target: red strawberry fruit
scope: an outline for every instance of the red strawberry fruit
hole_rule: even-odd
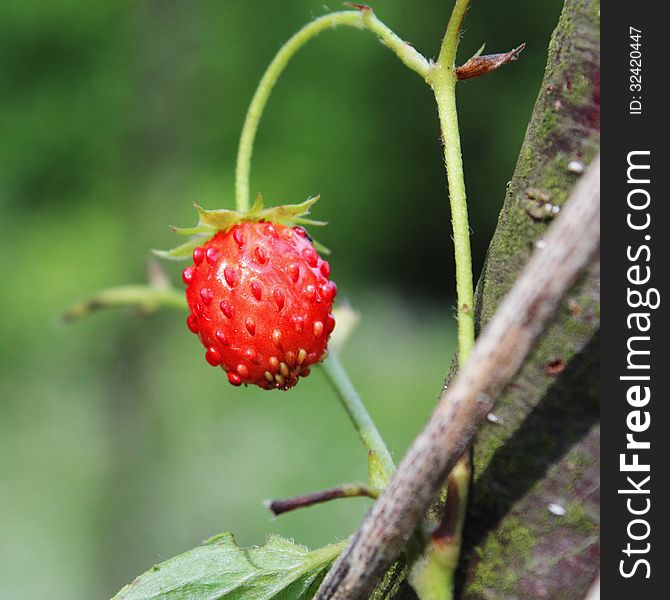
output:
[[[242,221],[217,233],[207,242],[193,250],[193,265],[183,270],[183,279],[187,286],[186,296],[191,313],[186,321],[189,329],[198,335],[206,349],[205,358],[211,365],[223,367],[232,385],[255,384],[266,389],[288,389],[296,384],[299,377],[308,375],[312,364],[319,362],[325,355],[328,339],[335,325],[331,310],[337,287],[329,280],[330,266],[319,255],[303,228],[263,221]]]

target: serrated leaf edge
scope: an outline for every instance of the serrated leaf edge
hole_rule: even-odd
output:
[[[170,568],[184,569],[183,561],[187,565],[190,557],[200,558],[199,553],[213,547],[220,546],[223,552],[228,551],[243,559],[248,565],[248,571],[233,569],[230,574],[239,578],[225,583],[221,581],[216,598],[224,598],[231,593],[239,594],[243,589],[253,599],[270,599],[287,590],[302,579],[300,598],[311,587],[313,583],[334,560],[344,547],[346,542],[333,544],[312,550],[280,536],[270,536],[264,545],[244,549],[238,545],[232,533],[227,532],[211,537],[197,547],[154,566],[119,591],[113,600],[156,600],[167,593],[172,594],[187,586],[192,599],[210,598],[212,583],[207,581],[209,574],[188,569],[184,573],[191,573],[191,577],[185,577],[180,583],[173,580],[168,590],[158,579],[152,583],[151,578],[160,578],[160,573]],[[191,578],[195,573],[202,579],[202,596],[196,589],[198,582]],[[286,575],[283,581],[273,581],[272,577]],[[281,557],[286,557],[288,565],[281,566]],[[217,569],[214,574],[221,574]]]

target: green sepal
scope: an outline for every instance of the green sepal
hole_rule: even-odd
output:
[[[205,242],[212,234],[208,234],[206,235],[198,235],[190,239],[184,243],[170,250],[165,251],[163,250],[152,250],[153,254],[161,258],[175,260],[179,260],[187,258],[191,256],[195,248]]]
[[[211,231],[226,231],[234,225],[244,220],[244,214],[237,211],[225,209],[208,210],[195,203],[194,206],[199,216],[199,223],[196,229],[202,230],[205,229]]]
[[[300,217],[294,219],[294,224],[299,225],[324,226],[328,224],[326,221],[321,221]]]
[[[318,200],[319,196],[312,197],[302,203],[276,206],[264,209],[262,197],[259,193],[249,212],[243,213],[228,209],[208,210],[196,205],[196,209],[199,215],[199,227],[204,227],[217,231],[225,231],[237,223],[244,221],[257,222],[265,221],[277,223],[287,226],[295,226],[309,213],[311,208]],[[315,221],[309,224],[321,224]]]
[[[193,227],[187,228],[182,228],[174,226],[170,226],[171,230],[179,235],[189,236],[194,235],[211,234],[212,229],[208,226],[202,226],[198,225]]]
[[[331,253],[330,249],[314,239],[312,239],[312,244],[315,249],[321,254],[330,255]]]
[[[310,197],[302,203],[282,205],[268,208],[264,208],[262,197],[259,193],[248,212],[225,209],[208,210],[195,203],[194,205],[200,220],[196,226],[188,228],[171,227],[173,231],[179,235],[196,236],[185,243],[169,251],[153,250],[154,254],[162,258],[173,259],[184,259],[190,256],[193,249],[220,231],[226,231],[236,224],[243,222],[271,222],[291,227],[299,225],[314,226],[324,226],[326,222],[307,218],[313,205],[319,200],[319,196]],[[324,254],[330,254],[329,249],[313,240],[314,249]]]

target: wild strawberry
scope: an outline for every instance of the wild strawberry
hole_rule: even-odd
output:
[[[331,313],[336,287],[329,279],[330,265],[321,258],[302,227],[293,227],[278,223],[242,221],[223,231],[216,233],[209,241],[193,250],[193,265],[183,270],[183,279],[187,286],[186,296],[191,313],[186,321],[189,329],[198,335],[206,349],[205,358],[211,365],[223,367],[232,385],[255,384],[266,389],[288,389],[296,384],[299,377],[308,375],[312,364],[319,362],[324,356],[329,336],[336,324]]]

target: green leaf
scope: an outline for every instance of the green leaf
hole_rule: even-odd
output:
[[[330,565],[344,548],[344,542],[312,551],[278,536],[271,536],[264,546],[244,550],[237,545],[232,534],[225,533],[208,540],[202,545],[157,565],[137,578],[118,593],[112,600],[306,600],[312,597]]]

